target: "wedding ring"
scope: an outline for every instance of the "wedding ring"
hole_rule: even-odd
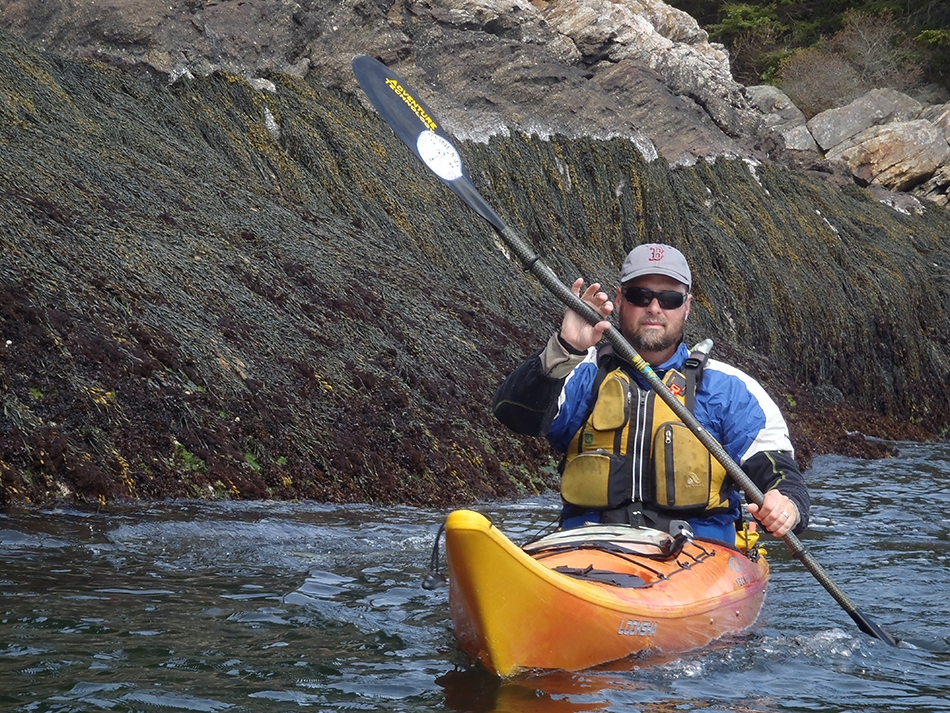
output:
[[[788,512],[783,512],[782,511],[781,516],[783,520],[786,520],[790,517]]]

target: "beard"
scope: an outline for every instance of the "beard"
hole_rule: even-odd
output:
[[[652,353],[664,351],[672,347],[676,347],[683,341],[685,329],[681,326],[678,330],[670,327],[668,321],[663,330],[652,329],[648,330],[641,329],[639,324],[635,332],[626,337],[637,353],[644,352]]]

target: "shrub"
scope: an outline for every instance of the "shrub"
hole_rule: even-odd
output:
[[[923,74],[920,55],[913,42],[890,15],[876,15],[866,12],[850,11],[844,15],[844,26],[836,34],[812,47],[796,51],[781,62],[776,73],[777,84],[796,104],[809,117],[824,110],[844,105],[874,88],[890,88],[907,92],[919,85]]]
[[[828,41],[828,48],[831,53],[845,58],[859,73],[866,84],[879,88],[884,87],[905,91],[917,85],[921,78],[920,55],[914,46],[913,40],[906,35],[901,25],[895,21],[891,15],[876,15],[866,12],[850,11],[844,15],[844,27]]]
[[[821,47],[801,49],[780,63],[777,75],[778,85],[808,118],[823,111],[846,104],[873,88],[865,83],[857,69],[845,59],[829,52]]]
[[[750,85],[771,81],[781,61],[788,57],[793,53],[782,40],[783,36],[781,29],[775,26],[763,24],[750,31],[738,35],[733,41],[730,48],[732,68],[736,80],[743,84]]]
[[[925,58],[925,66],[927,73],[927,80],[943,84],[946,88],[950,88],[950,36],[950,29],[924,29],[914,39],[916,44],[921,50]]]
[[[776,52],[782,53],[782,39],[790,30],[777,19],[774,5],[761,6],[745,3],[736,3],[723,5],[720,22],[709,26],[708,31],[711,39],[729,46],[733,73],[737,81],[744,84],[757,84],[761,79],[763,69],[769,66],[770,60]]]

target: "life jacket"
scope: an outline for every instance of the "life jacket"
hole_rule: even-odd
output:
[[[561,494],[565,502],[582,508],[611,510],[637,504],[666,518],[681,518],[705,516],[730,511],[727,472],[672,410],[652,389],[642,389],[623,368],[603,367],[593,387],[597,394],[587,420],[573,437],[561,466]],[[696,388],[701,379],[706,354],[694,350],[684,365],[684,372],[669,370],[663,380],[672,393],[693,412]]]

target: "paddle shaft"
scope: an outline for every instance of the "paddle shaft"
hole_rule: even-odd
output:
[[[365,56],[358,56],[353,61],[353,71],[362,88],[386,122],[423,163],[469,206],[492,225],[509,250],[515,254],[527,272],[531,272],[558,300],[593,325],[603,321],[603,317],[577,295],[555,275],[528,243],[506,224],[484,199],[473,185],[457,152],[445,133],[434,120],[428,107],[409,90],[397,75],[377,61]],[[721,464],[752,503],[759,505],[763,503],[764,495],[717,441],[673,394],[652,369],[615,327],[611,326],[603,335],[619,356],[633,365],[644,377],[649,385]],[[792,553],[845,610],[863,632],[897,647],[898,640],[864,615],[832,580],[794,533],[789,532],[782,538]],[[439,159],[433,159],[423,152],[421,139],[424,132],[431,132],[447,145]],[[452,154],[452,170],[446,170],[444,156],[446,149]]]

